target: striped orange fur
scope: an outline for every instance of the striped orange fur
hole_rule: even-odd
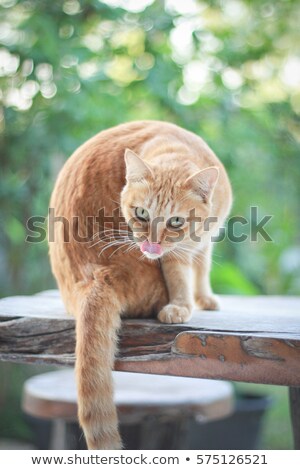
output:
[[[231,205],[231,187],[224,167],[209,147],[200,137],[170,123],[154,121],[140,121],[127,123],[101,132],[81,146],[68,160],[59,174],[50,202],[57,218],[53,227],[55,239],[49,243],[52,269],[68,311],[76,317],[76,367],[78,394],[79,418],[89,449],[120,449],[122,445],[118,431],[117,413],[113,401],[112,369],[117,348],[117,336],[122,316],[137,317],[157,316],[161,322],[175,323],[188,321],[191,316],[193,301],[202,309],[217,309],[217,303],[210,286],[209,276],[211,259],[211,235],[216,232],[227,216]],[[119,208],[125,220],[121,230],[116,212]],[[212,216],[216,218],[206,231],[203,221]],[[149,220],[138,219],[136,209],[149,216]],[[176,223],[184,223],[179,229],[170,225],[172,216]],[[163,218],[154,231],[152,221]],[[156,252],[141,251],[143,246]],[[190,279],[192,269],[194,273],[194,285]],[[108,228],[104,216],[110,217]],[[194,235],[201,238],[195,242]]]

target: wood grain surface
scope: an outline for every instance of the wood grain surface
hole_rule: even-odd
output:
[[[221,310],[217,312],[195,311],[192,319],[188,324],[172,325],[160,324],[155,319],[147,320],[123,320],[120,334],[119,355],[115,366],[117,370],[208,378],[298,386],[300,385],[300,297],[289,297],[257,296],[253,297],[231,296],[220,296]],[[0,300],[0,360],[70,365],[74,364],[75,335],[74,334],[75,322],[73,317],[67,315],[57,291],[48,291],[32,296],[18,296]]]

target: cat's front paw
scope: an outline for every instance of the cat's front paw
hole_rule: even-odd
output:
[[[168,304],[160,311],[158,315],[158,319],[163,323],[183,323],[188,321],[191,317],[192,311],[191,313],[191,308],[186,307],[182,306],[178,306],[173,304]]]
[[[219,310],[220,308],[218,301],[216,297],[212,295],[197,295],[195,298],[195,302],[197,307],[202,310]]]

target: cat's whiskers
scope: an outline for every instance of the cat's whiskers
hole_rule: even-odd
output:
[[[137,246],[135,242],[129,242],[129,241],[116,248],[114,252],[108,257],[110,258],[119,250],[124,247],[124,245],[130,244],[129,245],[129,247],[122,253],[127,253],[131,251],[132,249],[137,248]]]
[[[107,241],[121,241],[125,239],[123,238],[109,237],[105,237],[98,240],[98,241],[92,244],[89,248],[91,248],[101,243],[105,243]]]
[[[196,256],[202,258],[204,260],[206,260],[207,256],[208,255],[206,255],[200,251],[196,253]],[[219,263],[215,260],[213,258],[214,253],[212,253],[211,260],[211,262],[215,264],[216,265],[221,267],[221,264]]]
[[[111,239],[125,238],[129,238],[128,233],[128,232],[121,233],[117,232],[106,232],[103,236],[99,237],[99,240],[102,240],[110,238]]]
[[[180,250],[180,247],[177,247],[174,251],[174,252],[178,257],[179,260],[180,258],[182,262],[186,263],[190,257],[190,253],[186,252],[188,251]]]
[[[139,248],[137,244],[134,242],[132,242],[132,243],[129,247],[124,253],[127,253],[131,251],[136,248],[136,249]]]
[[[101,234],[105,234],[114,232],[115,233],[129,233],[129,231],[124,229],[117,229],[111,228],[109,229],[105,229],[100,231],[93,234],[92,239],[92,240],[94,239]]]
[[[100,231],[93,235],[92,240],[96,240],[94,239],[99,236],[99,239],[88,248],[91,248],[99,244],[108,240],[109,241],[121,240],[124,241],[132,241],[132,239],[128,236],[132,233],[131,232],[127,230],[117,229],[105,229],[107,230]]]
[[[101,256],[103,252],[109,248],[110,248],[117,245],[121,245],[123,246],[132,242],[128,240],[113,240],[113,241],[106,244],[99,253],[98,256]]]
[[[110,258],[117,252],[121,249],[124,248],[124,244],[122,244],[122,245],[118,247],[110,254],[108,258]]]
[[[113,241],[106,242],[103,248],[103,250],[115,245],[123,244],[125,242],[122,240],[111,240]]]
[[[203,265],[207,257],[207,255],[206,255],[200,251],[195,252],[191,247],[185,244],[181,244],[179,248],[191,254],[193,258],[193,262],[196,264],[201,265],[199,266]],[[213,258],[214,253],[212,253],[211,262],[218,266],[221,266],[220,263],[219,263],[215,260]]]
[[[131,239],[133,238],[128,237],[129,232],[125,230],[110,229],[98,233],[99,236],[102,232],[106,236],[102,237],[95,243],[91,246],[94,246],[101,243],[105,243],[105,245],[99,253],[98,256],[100,256],[108,249],[117,246],[117,248],[109,255],[109,259],[118,251],[127,245],[129,245],[128,249],[136,247],[136,243]]]
[[[181,256],[178,252],[172,251],[168,253],[173,259],[179,263],[183,262],[182,261]]]

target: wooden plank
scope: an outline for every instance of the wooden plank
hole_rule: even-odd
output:
[[[218,312],[204,312],[196,311],[191,321],[183,325],[171,325],[161,324],[154,320],[123,320],[120,338],[120,355],[115,367],[120,370],[209,378],[217,378],[264,383],[275,383],[295,386],[300,385],[299,359],[300,325],[300,299],[295,297],[252,297],[224,296],[220,298],[222,309]],[[47,363],[72,365],[74,361],[75,337],[74,332],[74,319],[66,314],[57,290],[33,296],[21,296],[0,300],[0,360]],[[205,337],[206,347],[201,346]]]
[[[199,368],[206,370],[206,374],[210,374],[210,368],[213,368],[214,375],[220,375],[226,379],[235,380],[242,380],[247,382],[268,383],[293,384],[295,385],[300,383],[300,340],[289,340],[255,335],[249,336],[241,335],[206,333],[185,332],[178,335],[175,340],[173,347],[173,352],[180,355],[188,355],[200,360]]]
[[[187,325],[186,330],[198,329],[228,332],[232,331],[258,333],[273,333],[282,335],[286,334],[290,336],[292,335],[296,338],[300,338],[300,297],[256,296],[220,296],[221,310],[216,312],[209,311],[195,311],[193,317]],[[6,318],[26,317],[31,317],[73,320],[70,316],[67,315],[58,291],[53,290],[44,292],[33,296],[18,296],[6,298],[0,300],[0,320]]]

